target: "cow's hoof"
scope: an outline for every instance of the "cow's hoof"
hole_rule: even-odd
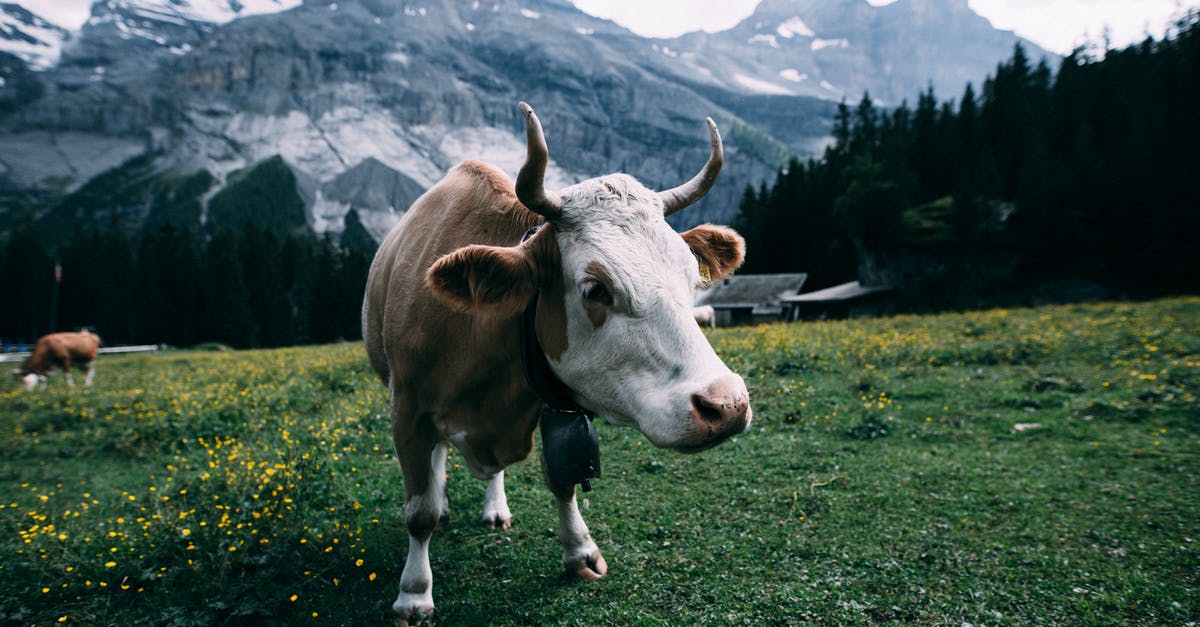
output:
[[[506,530],[510,528],[512,523],[512,516],[507,512],[485,512],[482,521],[483,525],[489,529],[495,529]]]
[[[489,529],[495,529],[506,530],[510,528],[512,523],[512,517],[504,518],[497,517],[495,518],[485,518],[483,521],[483,525]]]
[[[430,619],[434,612],[434,607],[431,594],[427,593],[419,594],[401,593],[392,606],[393,611],[398,615],[399,624],[408,625],[418,625]]]
[[[581,547],[580,551],[573,555],[564,555],[564,564],[568,573],[587,581],[598,580],[607,573],[607,564],[599,550],[595,545],[589,542],[590,547]]]

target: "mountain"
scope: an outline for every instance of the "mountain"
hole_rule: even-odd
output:
[[[944,98],[960,96],[967,81],[978,83],[999,61],[1011,55],[1015,44],[1020,43],[1032,59],[1055,56],[1008,31],[998,30],[968,6],[968,0],[900,0],[877,8],[863,0],[763,0],[752,15],[731,29],[716,33],[697,32],[652,44],[661,60],[655,65],[699,85],[720,87],[733,93],[812,96],[825,99],[857,101],[865,92],[883,106],[895,106],[929,84]]]
[[[581,12],[566,0],[322,0],[97,0],[80,33],[65,37],[59,61],[44,70],[0,53],[0,78],[22,90],[0,90],[0,231],[15,221],[33,219],[60,225],[104,219],[135,230],[167,222],[237,228],[237,209],[269,205],[258,217],[275,216],[294,226],[298,205],[309,228],[341,232],[349,218],[378,239],[418,195],[461,159],[481,158],[515,175],[525,155],[523,128],[515,103],[525,99],[537,109],[547,132],[552,161],[546,183],[555,187],[614,170],[628,172],[656,189],[673,186],[693,175],[708,155],[703,117],[713,116],[726,138],[727,164],[718,185],[703,202],[674,218],[682,225],[733,220],[744,187],[768,179],[791,153],[817,153],[826,140],[836,99],[865,89],[884,101],[914,94],[933,76],[957,77],[934,62],[980,58],[969,79],[979,80],[1010,52],[1014,36],[989,30],[1005,46],[992,57],[967,51],[985,37],[974,30],[987,22],[968,10],[964,0],[905,0],[875,9],[862,0],[766,0],[753,16],[729,31],[653,41]],[[934,43],[937,28],[964,28],[954,45]],[[927,65],[907,68],[909,57]]]

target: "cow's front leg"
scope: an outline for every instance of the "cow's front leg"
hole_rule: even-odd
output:
[[[397,437],[397,451],[400,458],[406,490],[405,515],[409,536],[409,550],[401,578],[399,595],[393,604],[393,609],[403,621],[417,623],[433,612],[432,575],[429,558],[429,545],[432,534],[448,516],[449,509],[446,494],[445,464],[447,455],[447,445],[444,441],[413,435],[408,439]]]
[[[489,528],[509,529],[512,522],[512,516],[507,503],[504,485],[504,473],[502,469],[489,479],[484,502],[482,520],[484,525]]]
[[[85,377],[84,382],[85,386],[92,386],[93,382],[95,367],[95,360],[88,362],[85,366]]]
[[[603,577],[607,571],[607,565],[596,544],[592,539],[588,528],[581,516],[576,499],[573,485],[568,492],[560,494],[556,492],[558,512],[558,537],[563,549],[563,562],[567,572],[586,580],[594,580]]]

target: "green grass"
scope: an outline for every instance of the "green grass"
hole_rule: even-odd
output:
[[[1106,304],[732,329],[711,333],[715,347],[750,384],[756,419],[750,431],[711,451],[687,457],[655,449],[634,431],[599,424],[605,474],[585,496],[584,515],[611,569],[602,581],[585,584],[562,576],[553,501],[533,460],[510,468],[507,490],[516,525],[507,532],[487,532],[477,524],[485,486],[449,458],[452,522],[432,543],[436,624],[795,624],[1180,625],[1200,620],[1200,410],[1200,298],[1180,298],[1140,304]],[[174,353],[102,358],[93,390],[69,390],[57,379],[45,394],[23,394],[7,379],[0,388],[0,622],[19,624],[205,625],[218,624],[389,624],[407,541],[401,513],[402,485],[388,438],[386,396],[356,344],[263,351]]]

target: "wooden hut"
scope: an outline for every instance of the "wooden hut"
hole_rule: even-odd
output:
[[[698,306],[708,305],[713,307],[716,326],[746,325],[785,320],[788,312],[783,298],[799,294],[807,277],[807,273],[785,273],[783,274],[735,275],[722,280],[698,294],[694,304]]]

